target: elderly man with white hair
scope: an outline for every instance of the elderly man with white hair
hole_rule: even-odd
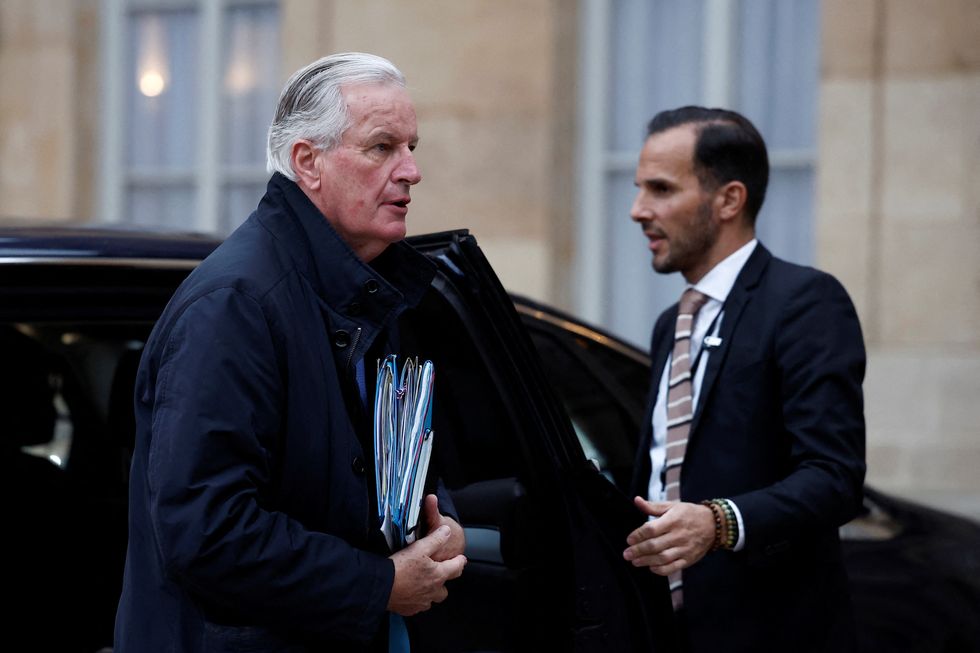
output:
[[[446,598],[445,582],[460,575],[465,564],[463,532],[442,493],[425,497],[425,536],[398,552],[390,552],[378,528],[375,506],[370,413],[364,363],[397,348],[396,320],[419,303],[435,272],[429,262],[403,241],[411,187],[422,179],[413,154],[418,140],[415,112],[401,73],[389,61],[369,54],[347,53],[325,57],[295,72],[284,88],[268,139],[269,185],[255,212],[187,278],[171,300],[147,342],[138,373],[135,401],[137,429],[130,488],[129,548],[116,624],[115,651],[387,651],[388,614],[413,615]]]

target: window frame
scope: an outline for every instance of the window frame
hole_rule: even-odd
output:
[[[164,188],[185,184],[196,191],[195,211],[191,221],[181,226],[188,230],[216,233],[221,229],[222,190],[227,186],[238,183],[264,184],[269,177],[264,165],[228,165],[221,161],[220,122],[222,82],[222,49],[228,8],[276,5],[282,11],[281,3],[276,0],[101,0],[103,93],[101,167],[101,184],[99,192],[99,222],[125,223],[132,222],[126,214],[126,190],[133,183],[147,187]],[[195,162],[186,169],[158,170],[129,168],[125,162],[126,130],[122,127],[126,122],[126,59],[127,17],[132,11],[169,11],[192,9],[198,12],[200,22],[198,31],[199,65],[197,70],[198,104],[196,108],[199,118]]]
[[[637,161],[640,143],[635,150],[615,150],[609,143],[612,94],[612,32],[614,0],[580,0],[579,27],[581,42],[579,66],[580,78],[578,101],[580,112],[578,135],[578,199],[577,203],[573,299],[577,314],[587,321],[609,327],[609,317],[604,296],[611,273],[604,256],[609,244],[609,188],[613,174],[634,171]],[[703,38],[700,101],[704,106],[735,107],[737,98],[738,27],[740,0],[704,0]],[[768,147],[771,173],[783,170],[806,169],[816,171],[817,146],[815,142],[812,147],[795,149]]]

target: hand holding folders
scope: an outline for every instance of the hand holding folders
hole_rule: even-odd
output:
[[[378,509],[382,532],[391,550],[396,551],[415,541],[432,445],[431,415],[432,410],[434,367],[430,360],[420,366],[417,359],[407,359],[399,375],[396,355],[389,355],[379,364],[375,400],[374,429],[375,463]]]

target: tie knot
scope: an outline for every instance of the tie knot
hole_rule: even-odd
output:
[[[682,294],[679,305],[679,315],[695,315],[703,306],[710,297],[692,288],[689,288]]]

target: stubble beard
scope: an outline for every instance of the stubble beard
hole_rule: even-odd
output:
[[[665,257],[659,260],[654,256],[652,265],[655,271],[662,274],[677,272],[685,272],[695,267],[702,261],[718,239],[719,228],[718,224],[712,221],[711,199],[707,199],[698,206],[694,221],[686,230],[681,231],[669,239],[669,247]]]

